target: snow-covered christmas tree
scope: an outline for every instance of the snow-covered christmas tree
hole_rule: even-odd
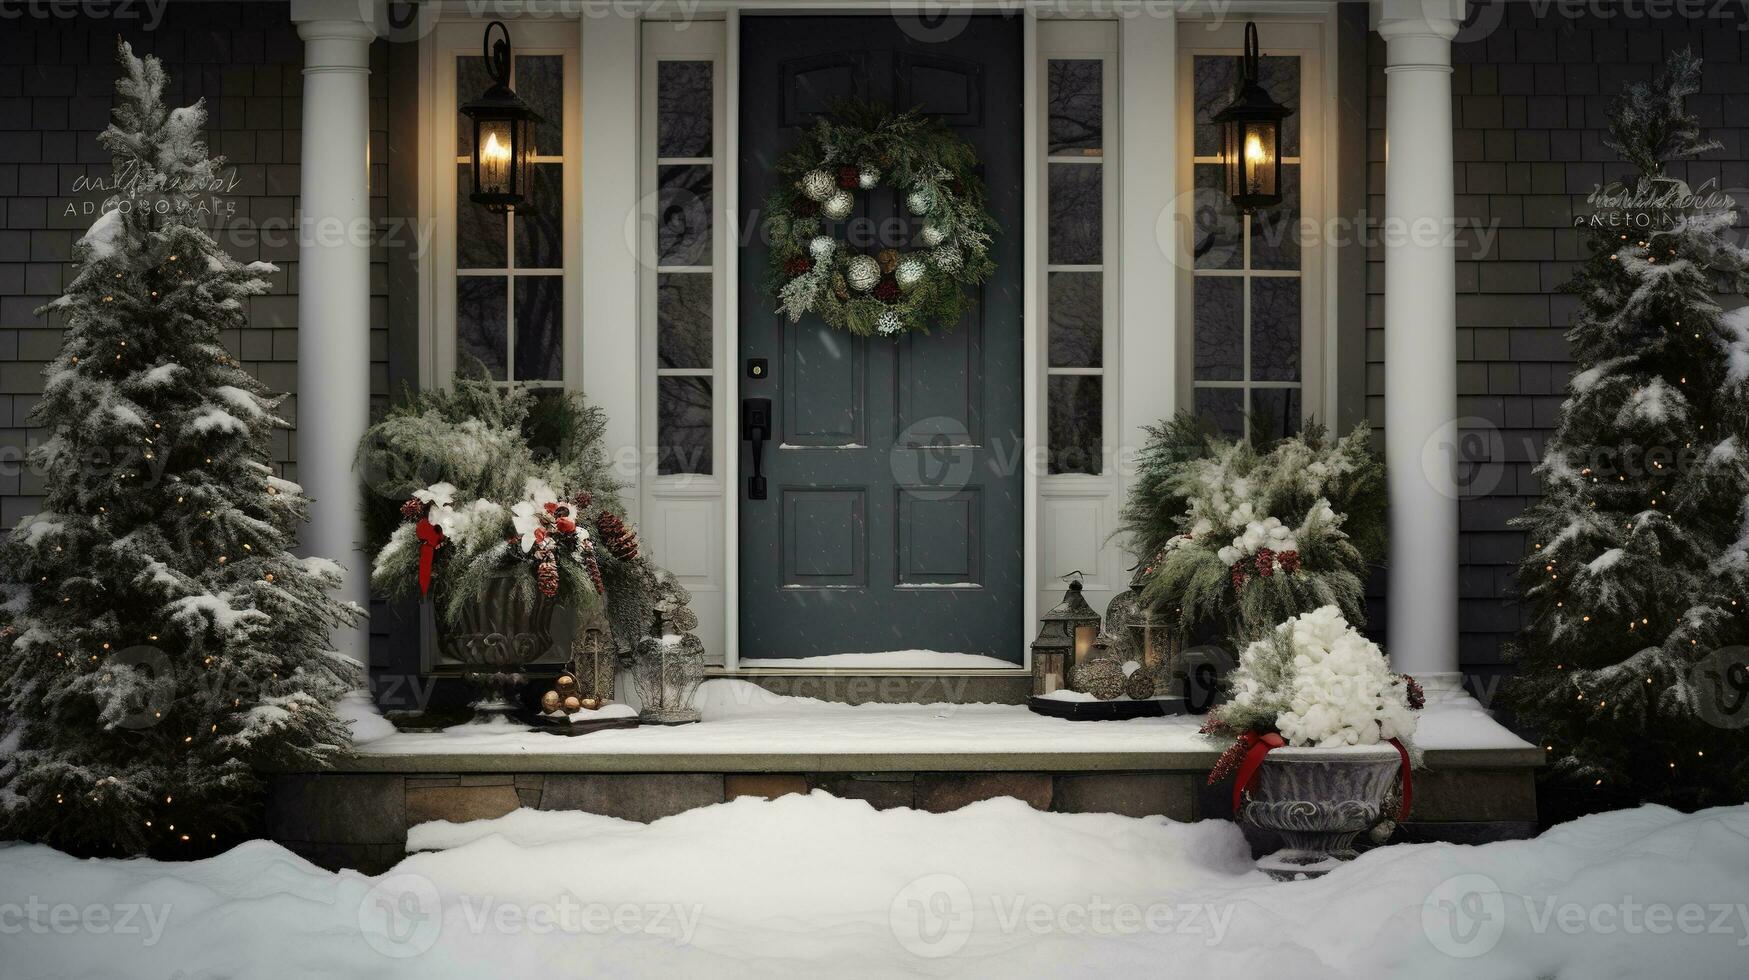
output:
[[[1635,171],[1625,187],[1648,228],[1596,227],[1590,234],[1592,254],[1568,287],[1581,301],[1569,338],[1578,367],[1538,472],[1545,494],[1519,521],[1532,543],[1518,577],[1531,614],[1510,699],[1527,725],[1539,733],[1555,772],[1573,778],[1601,804],[1655,799],[1686,806],[1742,800],[1749,785],[1749,744],[1742,729],[1707,723],[1705,664],[1749,635],[1749,329],[1749,311],[1723,312],[1712,296],[1721,279],[1742,292],[1747,255],[1724,238],[1736,216],[1727,208],[1697,208],[1674,198],[1666,166],[1712,149],[1683,100],[1700,88],[1701,65],[1692,53],[1675,54],[1654,82],[1630,85],[1611,115],[1608,142]]]
[[[266,292],[270,264],[241,264],[221,250],[199,224],[220,165],[202,141],[203,105],[168,110],[162,101],[165,73],[156,58],[138,59],[124,42],[114,123],[98,138],[135,187],[152,189],[149,198],[114,199],[80,242],[77,273],[64,296],[45,308],[65,323],[64,346],[45,372],[45,392],[31,419],[49,433],[30,457],[47,488],[42,512],[22,520],[0,551],[0,577],[10,588],[0,670],[0,837],[20,836],[86,852],[171,851],[206,846],[247,819],[262,764],[318,765],[349,742],[335,703],[358,682],[356,666],[330,649],[330,629],[363,613],[331,597],[339,567],[326,559],[299,559],[289,552],[308,505],[297,486],[273,475],[268,449],[277,401],[225,350],[220,335],[246,325],[246,298]]]

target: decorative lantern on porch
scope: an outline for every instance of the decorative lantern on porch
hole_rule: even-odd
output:
[[[1166,693],[1174,686],[1179,667],[1180,638],[1169,617],[1156,606],[1148,604],[1142,597],[1146,582],[1142,567],[1138,567],[1131,579],[1128,589],[1114,597],[1108,605],[1105,616],[1105,629],[1111,636],[1122,637],[1125,650],[1141,664],[1141,669],[1155,682],[1155,693]]]
[[[1061,601],[1041,617],[1041,627],[1038,637],[1032,645],[1034,694],[1048,694],[1067,686],[1073,669],[1091,659],[1100,633],[1101,618],[1083,598],[1080,571],[1070,573],[1068,587]]]
[[[461,106],[461,111],[473,122],[472,189],[470,200],[496,212],[513,210],[524,203],[529,177],[528,161],[533,152],[533,125],[541,118],[510,88],[512,49],[507,26],[496,20],[485,29],[484,60],[494,83],[479,97]],[[495,43],[491,36],[495,27],[502,35]]]
[[[1274,101],[1259,82],[1259,40],[1255,23],[1248,22],[1245,27],[1244,46],[1233,96],[1228,105],[1213,116],[1213,121],[1221,126],[1221,143],[1227,193],[1241,211],[1247,214],[1281,203],[1282,198],[1280,175],[1280,124],[1292,111]]]

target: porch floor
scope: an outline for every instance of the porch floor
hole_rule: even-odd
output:
[[[1198,733],[1202,718],[1185,716],[1110,722],[1075,722],[1038,715],[1017,704],[844,704],[778,695],[740,679],[712,679],[700,689],[704,722],[694,725],[607,730],[566,738],[513,726],[464,726],[440,732],[400,732],[364,743],[336,768],[353,772],[786,772],[1206,770],[1215,760],[1221,748]],[[1427,767],[1533,767],[1541,763],[1541,752],[1494,721],[1473,699],[1431,700],[1420,716],[1416,743],[1425,751]]]

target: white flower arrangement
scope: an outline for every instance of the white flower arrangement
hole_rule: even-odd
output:
[[[1414,735],[1422,694],[1413,679],[1392,672],[1382,650],[1348,623],[1335,605],[1326,605],[1283,622],[1272,634],[1247,645],[1229,678],[1230,698],[1214,710],[1205,731],[1230,733],[1277,731],[1288,745],[1328,747],[1377,744],[1395,739],[1407,742]]]

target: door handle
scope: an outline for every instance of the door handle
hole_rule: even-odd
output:
[[[770,398],[746,398],[741,403],[741,416],[742,438],[751,443],[752,474],[748,481],[748,499],[753,500],[763,500],[767,498],[767,482],[762,472],[763,445],[771,438],[772,427]]]

